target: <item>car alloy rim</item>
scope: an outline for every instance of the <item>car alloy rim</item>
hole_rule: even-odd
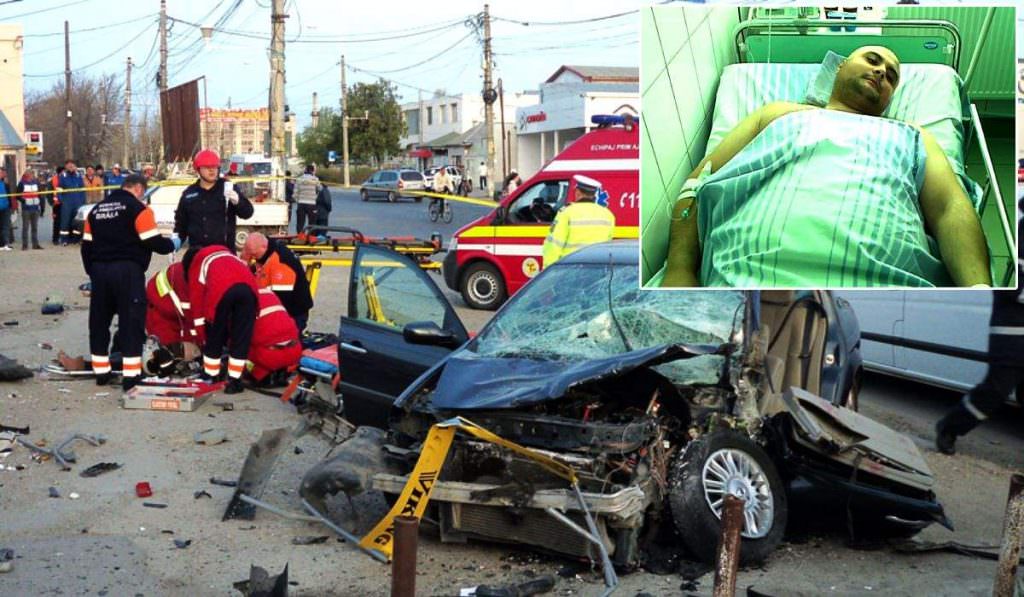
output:
[[[721,519],[723,502],[726,495],[731,494],[744,499],[744,528],[741,534],[744,538],[753,539],[765,537],[772,528],[774,516],[774,502],[770,484],[764,472],[755,460],[745,452],[733,449],[723,449],[715,452],[705,461],[702,474],[702,484],[706,501],[717,518]]]
[[[471,295],[479,303],[485,304],[491,302],[495,297],[497,285],[493,277],[487,273],[481,272],[474,276],[470,281],[469,287]],[[480,291],[485,289],[485,293]]]

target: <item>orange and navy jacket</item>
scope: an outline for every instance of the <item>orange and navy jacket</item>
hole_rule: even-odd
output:
[[[266,254],[256,262],[256,274],[258,285],[275,293],[291,317],[306,317],[313,305],[313,301],[309,285],[301,261],[282,243],[270,238]]]
[[[182,263],[176,262],[154,275],[148,282],[146,288],[147,301],[146,330],[148,335],[156,337],[161,345],[167,346],[176,342],[189,341],[200,343],[200,340],[191,331],[191,307],[189,302],[188,287]]]
[[[84,226],[81,251],[82,260],[86,273],[91,275],[92,265],[98,262],[130,261],[139,264],[144,272],[149,266],[152,253],[168,254],[174,251],[173,241],[159,234],[153,211],[126,190],[119,189],[94,207],[89,213]]]
[[[203,335],[206,325],[214,321],[217,306],[225,293],[235,284],[242,284],[250,288],[254,295],[259,294],[255,278],[244,262],[229,251],[226,246],[212,245],[203,248],[196,253],[190,264],[188,272],[188,288],[192,319],[192,324],[198,335]]]

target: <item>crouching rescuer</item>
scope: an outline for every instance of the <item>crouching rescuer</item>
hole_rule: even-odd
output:
[[[231,394],[243,391],[241,379],[249,353],[257,314],[258,290],[254,276],[244,262],[223,246],[211,245],[200,250],[184,260],[193,320],[193,330],[200,338],[205,337],[203,344],[203,368],[206,381],[212,381],[220,375],[224,346],[228,347],[228,384],[223,392]]]
[[[141,201],[148,183],[143,176],[133,175],[126,178],[122,188],[114,191],[90,212],[84,226],[81,254],[84,268],[91,281],[91,293],[89,311],[89,337],[92,366],[99,386],[109,383],[111,376],[109,349],[111,337],[110,326],[115,313],[118,318],[120,347],[123,355],[122,386],[125,391],[136,385],[140,379],[142,370],[142,353],[145,337],[146,300],[145,275],[153,253],[168,254],[180,247],[180,239],[162,237],[157,229],[154,212]]]

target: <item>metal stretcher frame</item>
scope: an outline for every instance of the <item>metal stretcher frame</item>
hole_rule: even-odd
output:
[[[962,42],[958,28],[951,22],[939,20],[845,20],[793,18],[754,18],[739,23],[733,32],[739,62],[757,62],[814,63],[821,62],[827,49],[840,52],[875,43],[884,37],[885,45],[902,56],[909,56],[908,63],[939,63],[948,65],[959,72]],[[984,179],[976,179],[983,189],[982,200],[978,212],[981,218],[993,198],[1000,223],[1002,246],[1006,251],[1006,263],[997,268],[995,256],[991,258],[995,286],[1012,286],[1016,272],[1016,244],[1015,229],[998,184],[994,166],[976,106],[970,102],[966,89],[981,53],[982,40],[972,54],[963,87],[966,110],[960,117],[964,133],[964,155],[976,139],[984,166]],[[994,8],[990,7],[978,39],[984,40],[994,14]],[[935,45],[930,52],[921,53],[922,42]],[[807,44],[815,38],[827,40],[829,44]],[[999,239],[987,239],[990,249],[998,245]],[[756,53],[763,47],[767,54],[761,60]],[[770,42],[758,40],[759,36],[770,38]],[[942,62],[933,58],[946,57]]]

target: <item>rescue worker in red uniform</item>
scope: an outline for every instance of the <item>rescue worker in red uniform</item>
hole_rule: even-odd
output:
[[[258,232],[253,232],[247,238],[241,254],[243,261],[254,264],[257,281],[259,287],[269,289],[275,293],[289,314],[293,318],[300,333],[306,328],[309,312],[313,306],[313,300],[304,268],[298,258],[283,242],[270,239]]]
[[[228,346],[228,383],[224,391],[231,394],[243,391],[241,380],[250,349],[257,312],[257,297],[258,289],[254,276],[244,262],[223,246],[211,245],[196,252],[190,262],[185,262],[193,327],[199,337],[205,337],[203,344],[203,363],[204,375],[210,382],[220,374],[223,347]]]
[[[273,372],[289,369],[298,363],[302,350],[295,324],[273,292],[268,289],[260,289],[258,296],[258,307],[248,359],[250,375],[257,381],[261,381]],[[168,348],[185,341],[201,344],[203,339],[191,325],[192,321],[187,283],[182,264],[175,263],[151,277],[147,285],[147,296],[148,304],[146,322],[147,334],[156,337],[162,346]],[[151,365],[161,370],[174,364],[169,351],[158,351],[160,358]]]
[[[256,319],[252,346],[249,355],[249,360],[252,365],[250,373],[256,381],[262,381],[272,372],[289,369],[298,363],[302,354],[302,348],[299,338],[299,332],[295,323],[278,298],[271,290],[265,288],[258,290],[259,312]]]
[[[147,303],[146,326],[147,335],[156,337],[161,346],[168,347],[174,344],[186,341],[199,342],[188,333],[190,320],[187,283],[183,265],[177,261],[153,276],[148,282],[146,288]]]
[[[109,383],[111,375],[109,349],[111,337],[110,326],[114,315],[118,315],[119,343],[123,357],[122,372],[122,389],[127,391],[137,384],[141,376],[146,313],[145,272],[150,263],[152,253],[169,254],[180,246],[180,240],[162,237],[157,229],[154,212],[141,201],[147,185],[145,178],[133,175],[127,177],[121,189],[116,190],[92,209],[84,225],[81,255],[84,267],[91,280],[89,316],[89,337],[92,366],[99,386]]]

